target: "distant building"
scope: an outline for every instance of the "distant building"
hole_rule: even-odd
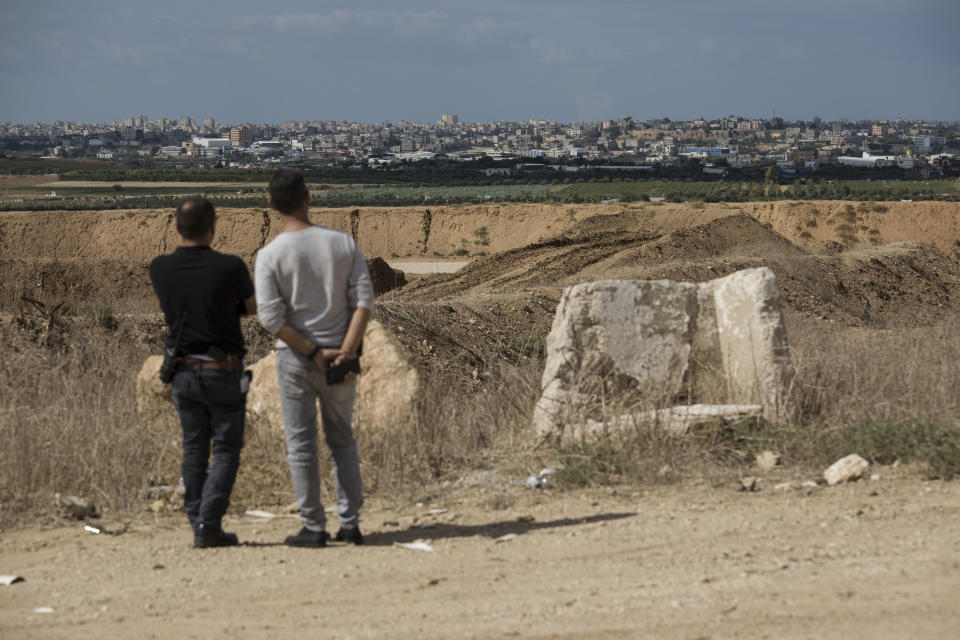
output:
[[[732,154],[730,148],[724,147],[703,147],[687,146],[682,148],[678,155],[686,157],[707,158],[724,158]]]
[[[458,124],[459,120],[457,114],[452,113],[450,114],[442,114],[441,121],[442,124],[450,125],[454,125]]]
[[[192,141],[198,147],[206,149],[215,150],[225,149],[231,147],[231,140],[220,138],[216,138],[194,137]]]
[[[871,130],[872,135],[876,137],[882,137],[887,135],[889,131],[888,126],[880,124],[873,124]]]
[[[174,145],[170,146],[164,146],[159,149],[157,155],[164,157],[179,157],[184,151],[182,147]]]
[[[944,136],[929,135],[918,135],[913,138],[915,148],[919,151],[929,151],[933,146],[938,144],[942,145],[945,144],[946,140]]]
[[[247,125],[241,125],[231,129],[229,135],[232,146],[240,148],[246,148],[251,146],[253,142],[253,137],[252,128]]]
[[[798,148],[792,150],[792,158],[793,164],[797,167],[803,167],[807,162],[816,161],[818,156],[817,149],[813,148],[804,148],[802,149]]]
[[[896,166],[903,169],[909,169],[916,166],[915,160],[909,156],[879,155],[875,155],[865,151],[861,157],[851,156],[841,156],[837,158],[837,163],[842,165],[860,167],[887,167]]]

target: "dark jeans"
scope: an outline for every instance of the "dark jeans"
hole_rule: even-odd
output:
[[[178,412],[183,432],[183,459],[181,469],[185,489],[184,508],[195,534],[200,524],[209,529],[219,529],[227,508],[239,465],[240,452],[243,447],[246,397],[240,388],[242,372],[225,372],[186,366],[176,371],[172,383],[172,398]],[[213,444],[213,460],[208,469],[211,440]]]

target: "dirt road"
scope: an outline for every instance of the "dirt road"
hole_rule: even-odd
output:
[[[290,549],[279,544],[299,523],[289,515],[265,521],[241,515],[227,521],[245,543],[237,549],[193,550],[181,515],[138,517],[123,535],[89,534],[78,524],[7,531],[0,534],[0,573],[19,573],[26,581],[0,588],[0,636],[7,638],[503,638],[957,638],[960,623],[960,483],[931,482],[904,468],[879,468],[880,479],[831,488],[773,490],[774,484],[800,476],[763,477],[759,493],[738,493],[730,483],[702,481],[676,486],[571,491],[531,490],[518,486],[477,486],[439,492],[401,507],[373,499],[366,510],[367,547],[333,546],[323,550]],[[423,539],[434,551],[411,550],[397,545]]]

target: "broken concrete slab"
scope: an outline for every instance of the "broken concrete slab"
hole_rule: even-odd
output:
[[[729,424],[752,418],[759,418],[762,414],[762,405],[718,405],[697,404],[684,405],[617,416],[607,420],[598,420],[588,419],[585,423],[569,425],[569,436],[575,439],[592,439],[598,435],[608,433],[613,430],[639,426],[655,426],[672,435],[683,435],[691,431],[696,425],[711,424]]]
[[[745,270],[720,279],[700,284],[665,281],[607,281],[574,285],[563,292],[547,343],[547,359],[532,422],[538,436],[563,439],[575,436],[567,425],[608,426],[626,416],[640,415],[675,405],[759,405],[766,420],[783,421],[791,419],[794,405],[791,398],[793,376],[779,302],[779,292],[773,272],[766,268]]]

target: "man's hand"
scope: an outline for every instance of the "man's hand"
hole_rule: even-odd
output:
[[[336,354],[333,359],[328,361],[328,364],[320,365],[324,368],[329,365],[334,366],[342,364],[345,359],[350,356],[341,350],[331,351],[333,350],[321,350]],[[335,386],[350,384],[356,379],[357,375],[354,371],[348,371],[341,382],[335,384]],[[321,354],[318,354],[318,359]]]
[[[334,363],[345,354],[342,350],[326,349],[320,349],[313,359],[313,362],[322,369],[326,368],[328,364]]]

